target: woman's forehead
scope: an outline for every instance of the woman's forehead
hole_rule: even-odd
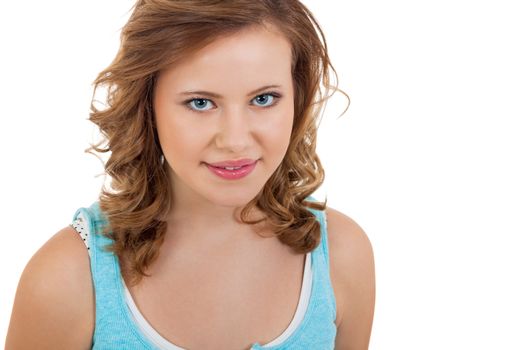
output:
[[[291,46],[286,38],[278,32],[267,30],[261,27],[240,31],[217,39],[205,47],[197,51],[163,71],[161,79],[167,83],[188,85],[197,84],[206,84],[211,85],[218,82],[222,85],[233,83],[246,82],[247,86],[252,87],[261,83],[278,84],[283,83],[291,77]],[[190,89],[199,87],[186,86]]]

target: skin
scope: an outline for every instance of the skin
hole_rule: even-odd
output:
[[[230,36],[219,39],[193,55],[160,73],[154,92],[154,102],[155,118],[161,147],[167,163],[172,189],[173,206],[168,219],[168,225],[188,228],[194,238],[205,241],[213,241],[218,232],[232,237],[220,237],[237,241],[240,227],[247,226],[239,222],[238,217],[241,208],[257,195],[282,161],[288,146],[292,129],[294,110],[293,83],[291,69],[291,45],[275,28],[251,27]],[[225,180],[212,173],[203,162],[210,163],[244,158],[257,159],[257,164],[253,172],[246,177],[236,180]],[[183,94],[189,91],[204,91],[214,93],[222,97],[213,97],[203,94]],[[252,92],[269,85],[274,87]],[[267,93],[277,93],[280,97],[272,96]]]

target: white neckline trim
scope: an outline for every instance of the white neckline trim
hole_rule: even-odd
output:
[[[312,279],[311,252],[306,254],[306,258],[300,297],[296,311],[290,324],[283,333],[269,343],[262,345],[263,348],[279,345],[285,341],[298,327],[304,318],[310,298],[312,286]],[[126,303],[134,319],[135,323],[147,338],[151,341],[158,347],[163,350],[186,350],[170,342],[161,335],[152,327],[139,310],[134,301],[121,275],[120,278],[125,294]]]

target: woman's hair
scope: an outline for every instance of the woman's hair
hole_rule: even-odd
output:
[[[160,160],[162,154],[156,129],[152,99],[158,72],[218,39],[253,25],[273,25],[287,38],[292,48],[292,75],[294,91],[294,117],[290,142],[284,159],[258,194],[241,210],[241,220],[247,224],[256,224],[264,220],[248,221],[248,215],[255,206],[266,215],[266,224],[282,243],[289,246],[297,253],[307,253],[317,247],[320,241],[320,225],[313,214],[306,207],[321,210],[326,209],[326,198],[324,203],[305,200],[324,182],[324,171],[316,151],[317,126],[327,99],[337,90],[342,92],[349,100],[348,95],[330,84],[329,67],[337,75],[329,59],[324,34],[310,11],[298,0],[140,0],[133,6],[131,15],[121,32],[119,51],[111,64],[96,77],[89,120],[99,127],[103,139],[85,151],[112,152],[104,165],[105,171],[111,178],[110,188],[102,187],[99,199],[100,208],[108,222],[102,233],[114,241],[106,249],[116,254],[119,259],[123,273],[135,284],[148,275],[145,270],[156,260],[167,229],[165,218],[171,207],[171,192],[168,171]],[[94,97],[99,85],[107,88],[106,109],[98,110],[94,105]]]

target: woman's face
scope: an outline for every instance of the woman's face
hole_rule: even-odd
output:
[[[210,202],[217,205],[239,207],[244,205],[256,196],[284,158],[291,135],[294,111],[294,97],[291,67],[291,47],[286,38],[275,30],[269,30],[262,27],[251,27],[216,41],[160,73],[155,87],[153,105],[160,144],[167,164],[175,202],[194,203]],[[209,164],[243,159],[253,160],[253,165],[236,170],[210,168]],[[242,176],[251,167],[251,172]]]

